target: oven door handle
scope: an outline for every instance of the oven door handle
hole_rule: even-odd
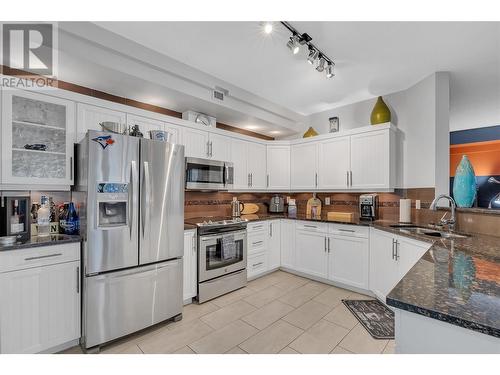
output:
[[[207,281],[203,281],[203,284],[208,284],[220,282],[220,278],[215,278],[217,279]],[[232,273],[226,275],[231,275],[231,276],[240,274],[244,272],[245,270],[246,269],[242,269],[242,270]]]

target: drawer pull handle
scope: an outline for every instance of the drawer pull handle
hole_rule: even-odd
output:
[[[346,232],[354,233],[355,231],[356,230],[342,229],[338,229],[339,231]]]
[[[304,224],[303,226],[309,228],[313,228],[317,229],[317,226]]]
[[[254,226],[253,229],[259,229],[263,227],[263,225],[257,225],[259,226]]]
[[[254,267],[262,265],[264,262],[259,262],[251,265],[253,266],[251,267]]]
[[[258,242],[253,242],[252,245],[258,245],[263,243],[263,241],[256,241]]]
[[[63,254],[61,253],[55,253],[57,254],[53,254],[38,256],[25,258],[24,260],[27,261],[40,259],[54,257],[60,256]]]

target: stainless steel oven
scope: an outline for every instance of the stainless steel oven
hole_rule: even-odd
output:
[[[194,158],[188,157],[185,162],[186,166],[186,190],[227,190],[233,188],[233,165],[231,162],[219,161],[207,159]]]
[[[198,295],[197,300],[201,303],[237,289],[245,286],[247,282],[247,274],[246,270],[247,258],[246,221],[239,218],[213,218],[201,222],[195,219],[190,223],[198,226]]]

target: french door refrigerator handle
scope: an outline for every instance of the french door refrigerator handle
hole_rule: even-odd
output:
[[[129,229],[130,239],[132,239],[133,225],[135,217],[135,213],[136,199],[135,195],[136,193],[135,189],[135,185],[137,181],[137,165],[136,161],[131,161],[130,180],[128,209],[129,211]]]
[[[149,227],[150,205],[151,186],[150,181],[149,162],[145,161],[143,162],[144,172],[143,178],[144,190],[144,194],[142,194],[143,199],[145,203],[142,207],[142,212],[144,213],[142,219],[142,226],[143,238],[145,234],[145,228],[147,224]]]

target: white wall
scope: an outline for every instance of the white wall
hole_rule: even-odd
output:
[[[449,142],[448,135],[449,129],[448,118],[449,114],[447,96],[449,89],[449,73],[440,72],[431,75],[406,90],[390,94],[384,96],[384,100],[391,109],[392,121],[401,131],[403,135],[402,172],[402,188],[436,187],[438,192],[447,192],[447,186],[443,181],[448,179],[449,151]],[[372,99],[314,114],[309,117],[310,123],[319,133],[327,133],[329,128],[328,117],[338,116],[340,120],[340,130],[346,130],[370,124],[370,115],[376,99]],[[439,92],[439,101],[436,93]],[[439,112],[436,108],[440,105]]]

